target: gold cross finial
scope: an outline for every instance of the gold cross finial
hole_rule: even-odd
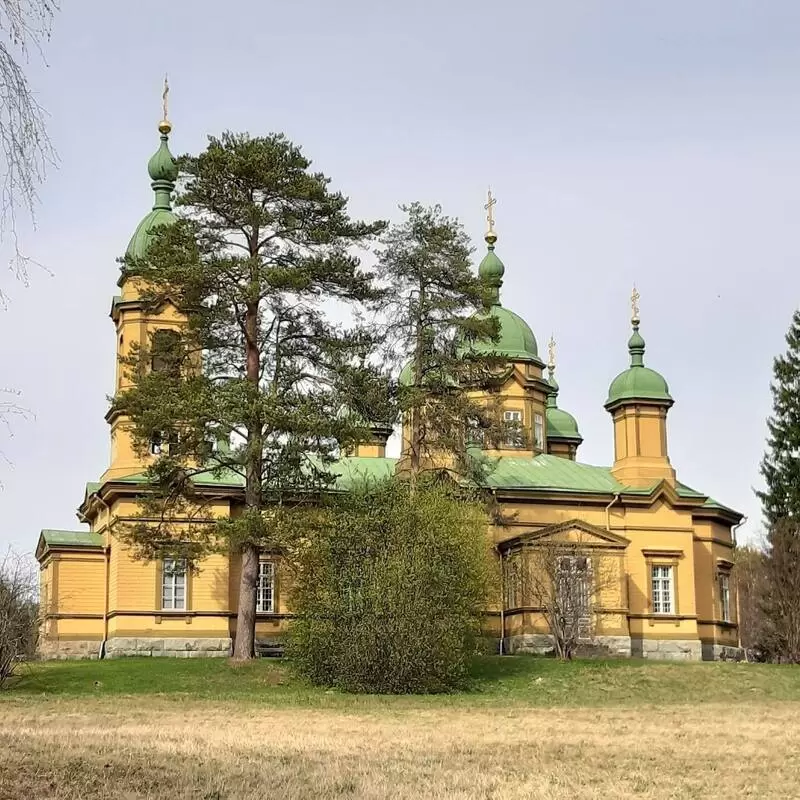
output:
[[[169,84],[167,75],[165,75],[164,82],[164,86],[162,96],[162,120],[159,124],[159,131],[163,134],[167,134],[171,131],[172,126],[168,119],[168,106]]]
[[[634,283],[631,296],[632,322],[634,325],[638,325],[640,320],[639,311],[639,303],[640,295]]]
[[[551,373],[555,370],[555,355],[556,343],[553,335],[552,334],[548,343],[548,368]]]
[[[487,237],[491,235],[495,237],[494,222],[495,222],[494,218],[493,207],[497,204],[497,199],[493,197],[490,186],[487,193],[487,202],[484,207],[487,212],[487,220],[488,226],[487,233]]]

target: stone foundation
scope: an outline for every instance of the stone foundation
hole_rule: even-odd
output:
[[[627,636],[596,636],[591,639],[581,640],[578,646],[578,656],[631,657],[631,639]],[[553,638],[548,634],[520,634],[505,638],[504,652],[512,654],[532,654],[545,655],[552,654],[554,650]]]
[[[66,660],[99,659],[101,642],[97,640],[62,640],[45,638],[39,643],[38,654],[44,660]]]
[[[119,637],[110,639],[106,642],[106,658],[114,658],[136,656],[193,658],[202,657],[230,657],[232,641],[230,637],[218,638],[166,638],[148,637],[126,638]]]
[[[702,645],[699,640],[659,639],[631,638],[631,656],[653,660],[682,660],[699,661],[703,658]]]
[[[702,657],[704,661],[740,661],[744,660],[744,652],[740,647],[726,645],[707,643],[702,643]]]

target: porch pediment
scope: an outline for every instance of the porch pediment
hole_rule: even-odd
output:
[[[536,546],[536,544],[555,543],[593,548],[624,550],[631,541],[620,535],[578,519],[573,519],[524,533],[504,543],[505,546],[521,545]]]

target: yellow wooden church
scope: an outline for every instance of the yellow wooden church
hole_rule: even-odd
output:
[[[506,652],[547,652],[553,646],[539,596],[526,579],[539,553],[554,543],[574,543],[604,566],[603,586],[592,586],[593,574],[584,573],[585,594],[595,597],[585,635],[596,649],[615,655],[665,659],[712,659],[738,656],[735,587],[731,578],[735,529],[741,515],[680,482],[668,456],[668,412],[673,403],[665,378],[644,364],[645,343],[639,331],[638,297],[634,292],[629,364],[611,381],[605,401],[613,434],[613,462],[607,467],[585,465],[578,460],[582,439],[575,418],[559,407],[552,352],[547,376],[534,333],[523,319],[500,303],[504,266],[497,254],[489,199],[488,251],[478,270],[489,295],[485,312],[499,320],[499,339],[479,345],[486,352],[501,356],[508,364],[500,394],[502,418],[516,425],[516,433],[482,454],[493,461],[483,485],[501,511],[488,530],[487,542],[500,562],[503,587],[497,607],[487,609],[487,628]],[[140,656],[228,656],[235,628],[239,575],[236,557],[215,554],[190,571],[181,562],[136,560],[114,532],[136,517],[148,458],[135,452],[126,419],[109,412],[110,462],[98,480],[88,483],[78,513],[82,530],[42,530],[35,553],[41,566],[42,656],[54,658]],[[176,329],[183,320],[171,305],[152,312],[142,303],[136,283],[123,274],[110,308],[117,350],[116,392],[126,388],[127,376],[119,363],[134,342],[145,344],[158,331]],[[159,127],[162,143],[148,165],[154,196],[153,208],[138,225],[127,248],[132,255],[144,254],[157,227],[175,221],[170,201],[178,171],[167,142],[171,127],[165,119]],[[277,554],[262,555],[257,584],[257,639],[276,642],[291,620]],[[386,443],[391,431],[376,429],[374,438],[334,465],[336,489],[348,489],[355,481],[394,474],[399,460],[386,457]],[[214,517],[229,516],[243,501],[242,485],[210,477],[195,481]]]

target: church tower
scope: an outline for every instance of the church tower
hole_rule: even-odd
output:
[[[634,287],[632,298],[632,321],[633,332],[628,344],[631,360],[630,367],[612,380],[604,408],[613,415],[615,460],[611,472],[615,479],[627,486],[647,486],[664,479],[674,486],[677,477],[668,457],[666,415],[674,402],[664,378],[657,372],[644,366],[645,341],[639,332],[639,295]]]
[[[118,282],[122,294],[114,297],[110,315],[116,327],[116,371],[114,392],[115,396],[132,385],[130,371],[123,360],[130,355],[134,344],[143,351],[150,350],[154,337],[175,335],[185,321],[176,308],[168,303],[156,308],[142,300],[142,281],[128,275],[124,264]],[[125,256],[126,263],[144,258],[159,228],[173,224],[177,218],[173,212],[171,200],[178,174],[177,164],[169,148],[169,136],[172,126],[167,117],[168,86],[165,81],[163,118],[158,127],[160,142],[158,149],[148,162],[148,171],[154,196],[154,206],[138,225],[128,245]],[[105,417],[110,426],[111,448],[109,466],[101,477],[101,481],[128,476],[145,470],[150,458],[135,451],[129,420],[112,408]],[[155,442],[153,447],[159,447],[161,443]]]
[[[583,440],[574,416],[558,407],[557,401],[559,390],[559,386],[555,378],[555,341],[552,335],[548,345],[548,378],[551,389],[547,399],[546,410],[546,427],[547,453],[576,461],[577,449]]]

